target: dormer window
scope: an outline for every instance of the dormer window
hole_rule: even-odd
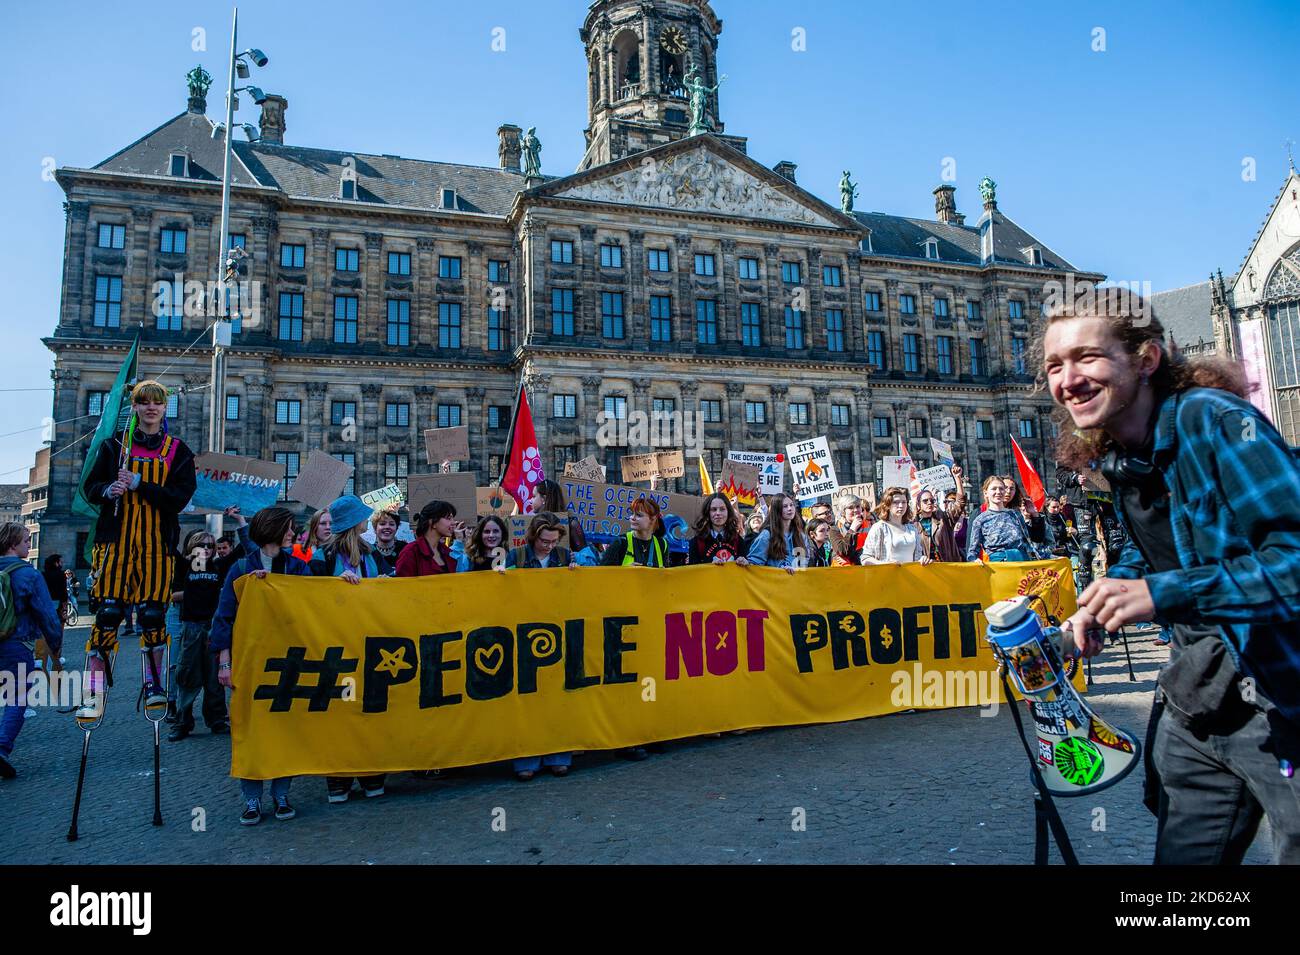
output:
[[[340,198],[347,200],[355,200],[356,196],[356,187],[355,180],[345,175],[341,180],[340,185]]]
[[[1043,266],[1043,261],[1042,252],[1040,248],[1036,246],[1032,246],[1022,250],[1026,257],[1028,264],[1035,266]]]
[[[441,191],[441,208],[445,210],[455,210],[457,207],[457,194],[455,190],[450,188],[443,188]]]
[[[872,241],[872,237],[869,232],[860,242],[860,251],[870,254],[873,253]]]
[[[938,246],[937,239],[930,238],[924,241],[925,258],[935,260],[939,258]]]
[[[189,157],[184,153],[171,153],[169,160],[169,175],[176,177],[188,178],[189,174]]]

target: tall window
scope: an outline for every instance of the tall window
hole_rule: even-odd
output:
[[[170,254],[185,254],[187,250],[187,231],[183,229],[161,229],[160,234],[160,252]]]
[[[504,428],[509,420],[510,410],[509,406],[498,406],[494,405],[488,407],[488,422],[487,427],[491,430],[498,430]]]
[[[336,248],[336,271],[347,272],[355,272],[359,271],[359,251],[356,249]]]
[[[879,370],[884,370],[886,366],[885,357],[884,334],[880,331],[867,331],[867,358],[869,363]]]
[[[295,481],[298,476],[300,468],[300,452],[274,452],[274,459],[276,463],[284,466],[285,478],[280,494],[280,500],[286,500],[288,487]]]
[[[647,262],[648,270],[654,272],[666,272],[670,271],[670,261],[668,249],[647,249]]]
[[[571,394],[556,394],[552,396],[553,398],[552,418],[576,418],[576,396]]]
[[[703,344],[717,344],[716,300],[697,300],[696,305],[696,341]]]
[[[280,292],[279,300],[277,339],[284,341],[303,341],[303,319],[304,297],[302,293]]]
[[[785,329],[785,344],[787,348],[794,349],[804,348],[803,313],[796,310],[787,305],[784,309]]]
[[[488,312],[488,350],[496,351],[505,350],[507,342],[506,312],[489,307]]]
[[[439,256],[439,278],[457,280],[461,278],[461,257]]]
[[[1023,303],[1018,300],[1009,300],[1008,305],[1010,319],[1019,319],[1023,318]]]
[[[565,264],[572,264],[574,260],[574,249],[572,241],[558,240],[551,240],[550,246],[552,263]]]
[[[983,440],[991,440],[993,437],[993,431],[992,422],[987,419],[977,419],[976,424],[976,438]]]
[[[603,410],[607,420],[626,420],[627,416],[627,400],[625,396],[617,395],[610,395],[603,398]]]
[[[228,233],[228,245],[231,250],[237,248],[245,251],[247,247],[247,238],[245,234]]]
[[[401,489],[404,497],[406,494],[409,463],[408,455],[404,453],[384,453],[384,484],[397,484]]]
[[[280,247],[280,267],[302,269],[305,265],[305,245],[282,243]]]
[[[981,339],[969,338],[970,360],[970,373],[975,376],[979,376],[984,374],[983,362],[984,356],[983,342]]]
[[[708,423],[720,423],[722,420],[721,401],[716,399],[702,399],[700,402],[700,412],[703,422]]]
[[[1027,419],[1023,418],[1019,420],[1019,434],[1021,438],[1033,438],[1035,435],[1035,425],[1033,419]]]
[[[605,338],[618,339],[624,338],[624,323],[623,294],[618,292],[601,292],[602,333]]]
[[[334,299],[334,313],[333,340],[337,343],[352,344],[358,342],[358,298],[354,296],[342,296],[336,295]]]
[[[331,422],[333,426],[345,426],[349,424],[355,424],[357,419],[357,403],[352,401],[332,401],[331,406]]]
[[[762,343],[760,308],[759,304],[745,302],[740,305],[742,344],[747,347],[760,347]]]
[[[762,402],[745,401],[744,405],[745,409],[745,419],[747,423],[754,424],[762,424],[766,422],[766,404]]]
[[[238,420],[240,415],[240,395],[227,395],[226,399],[225,420]]]
[[[841,352],[845,350],[844,335],[844,322],[843,311],[838,309],[831,309],[826,311],[826,323],[827,345],[828,350],[834,352]]]
[[[459,303],[440,302],[439,307],[439,347],[446,349],[461,348],[461,307]]]
[[[296,399],[277,399],[276,404],[276,416],[275,420],[277,424],[290,424],[295,425],[301,423],[301,401]]]
[[[411,275],[411,257],[410,253],[389,252],[387,257],[388,265],[388,273],[392,275],[407,276]]]
[[[920,372],[920,352],[919,335],[907,332],[903,337],[904,372]]]
[[[843,285],[842,276],[842,267],[834,265],[823,266],[823,284],[828,287],[840,287]]]
[[[179,332],[183,329],[184,306],[184,296],[177,293],[177,286],[170,285],[163,301],[158,307],[156,318],[156,326],[159,331],[170,332]]]
[[[864,306],[866,311],[871,312],[881,312],[881,301],[879,292],[869,291],[864,293]]]
[[[86,412],[87,416],[98,416],[103,414],[103,402],[108,393],[105,391],[92,391],[87,394]]]
[[[700,253],[696,253],[694,257],[694,270],[696,275],[705,276],[715,276],[716,262],[714,254]]]
[[[832,426],[849,426],[850,422],[850,405],[833,403],[830,407]]]
[[[900,313],[908,315],[915,314],[916,308],[915,295],[904,293],[900,293],[899,298]]]
[[[96,276],[93,321],[95,327],[119,328],[121,320],[122,280],[119,276]]]
[[[410,304],[409,300],[388,299],[387,304],[387,344],[391,346],[410,346],[410,317],[409,312]]]
[[[333,453],[331,456],[352,468],[343,490],[343,494],[347,495],[355,493],[355,480],[356,456],[354,452]]]
[[[872,420],[872,429],[873,437],[878,438],[886,438],[891,436],[892,430],[891,418],[884,416],[874,416]]]
[[[809,423],[810,411],[809,404],[802,402],[791,402],[788,406],[789,423],[793,425],[806,425]]]
[[[909,436],[915,438],[922,438],[926,437],[926,420],[922,418],[910,418],[908,424]]]
[[[953,339],[948,336],[938,336],[935,341],[936,345],[936,362],[938,372],[942,375],[951,375],[953,371],[953,353],[952,349]]]
[[[651,341],[664,342],[672,341],[672,323],[671,296],[651,295],[649,303],[650,327],[650,335]]]
[[[738,259],[738,266],[739,278],[742,280],[758,280],[759,276],[759,259],[751,257],[742,257]]]
[[[798,285],[801,281],[801,262],[782,262],[782,281],[786,284]]]
[[[387,427],[409,427],[410,403],[400,402],[402,403],[385,403],[385,421]]]
[[[600,253],[601,267],[606,268],[622,268],[622,247],[616,244],[603,244],[600,248]]]
[[[572,289],[552,289],[552,334],[559,336],[571,336],[575,335],[574,312],[574,293]]]
[[[461,406],[454,404],[439,404],[437,408],[437,427],[442,428],[457,427],[461,425],[462,421],[462,411]]]
[[[1026,342],[1025,338],[1013,337],[1011,343],[1012,364],[1014,373],[1022,375],[1026,373],[1026,362],[1025,358]]]
[[[657,417],[671,416],[676,414],[676,399],[672,398],[652,398],[652,420]]]
[[[981,305],[980,301],[966,300],[966,319],[977,321],[982,319]]]
[[[98,247],[103,248],[124,249],[125,225],[101,223],[98,226]]]
[[[949,318],[949,302],[947,298],[936,297],[933,301],[933,315],[937,318]]]
[[[488,278],[489,282],[501,284],[508,284],[510,280],[509,273],[509,260],[488,260]]]

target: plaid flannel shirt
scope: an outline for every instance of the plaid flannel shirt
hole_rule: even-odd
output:
[[[1152,458],[1169,488],[1172,535],[1182,569],[1153,573],[1131,540],[1107,575],[1114,578],[1146,580],[1159,618],[1169,623],[1216,623],[1240,672],[1255,679],[1263,693],[1289,719],[1300,724],[1300,471],[1292,451],[1277,431],[1251,403],[1218,389],[1195,388],[1166,397],[1158,412]],[[1115,494],[1114,504],[1121,523],[1128,528],[1121,494]]]

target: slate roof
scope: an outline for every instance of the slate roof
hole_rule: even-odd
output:
[[[18,484],[0,484],[0,509],[7,510],[18,510],[26,501],[26,484],[20,483]]]
[[[1180,288],[1154,293],[1150,297],[1153,313],[1163,326],[1171,339],[1181,345],[1195,345],[1202,341],[1210,342],[1215,341],[1211,316],[1211,283],[1207,281]]]
[[[459,210],[502,217],[508,215],[517,193],[526,187],[522,174],[489,167],[296,146],[244,142],[237,138],[234,144],[233,182],[281,191],[290,198],[337,201],[344,159],[350,156],[355,161],[358,200],[379,205],[440,209],[443,188],[456,190]],[[170,154],[186,150],[190,157],[190,178],[201,181],[220,182],[223,160],[223,139],[212,135],[215,123],[202,114],[188,112],[178,115],[94,167],[98,170],[169,178]],[[850,216],[871,230],[873,254],[924,259],[924,240],[932,235],[939,241],[939,261],[980,265],[980,224],[957,226],[936,221],[869,212]],[[1073,270],[1073,266],[996,209],[980,218],[992,217],[995,261],[1029,267],[1023,249],[1036,244],[1042,251],[1044,270]],[[569,177],[546,176],[546,182]]]

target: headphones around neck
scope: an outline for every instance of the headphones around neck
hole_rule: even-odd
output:
[[[1113,486],[1130,487],[1140,490],[1144,497],[1151,498],[1163,495],[1167,490],[1162,472],[1150,461],[1136,455],[1120,453],[1118,449],[1113,449],[1107,452],[1100,464],[1100,471]]]

